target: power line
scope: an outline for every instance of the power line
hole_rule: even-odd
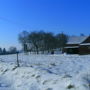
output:
[[[22,26],[20,27],[26,28],[23,26],[26,26],[22,24],[11,20],[4,17],[1,17],[0,15],[0,20],[10,23],[17,26]]]

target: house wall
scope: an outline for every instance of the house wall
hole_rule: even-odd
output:
[[[90,54],[90,45],[80,45],[79,49],[79,53],[82,54]],[[83,42],[82,43],[82,44],[86,43],[90,43],[90,36]]]
[[[65,45],[66,47],[71,46],[80,46],[77,44],[67,44]]]
[[[69,54],[79,54],[79,49],[77,48],[67,48],[66,53]]]
[[[90,54],[90,46],[88,46],[82,45],[84,46],[80,46],[79,49],[79,54],[83,55],[84,54]]]
[[[64,52],[68,54],[79,54],[79,49],[77,48],[64,48]],[[78,44],[66,44],[66,47],[70,47],[79,46]]]

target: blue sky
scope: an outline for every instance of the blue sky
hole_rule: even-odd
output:
[[[11,46],[18,46],[18,35],[21,31],[25,30],[32,31],[41,30],[50,31],[55,33],[59,33],[63,31],[64,32],[67,34],[72,35],[80,35],[80,33],[85,33],[83,34],[89,35],[90,27],[90,0],[0,0],[0,45],[1,47],[5,47],[7,48]]]

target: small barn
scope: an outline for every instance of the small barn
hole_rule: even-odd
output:
[[[64,52],[66,52],[68,54],[90,54],[90,36],[70,36],[68,39],[68,40],[65,47],[64,48]]]

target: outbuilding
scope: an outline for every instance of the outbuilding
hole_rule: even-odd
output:
[[[68,37],[68,40],[65,47],[64,48],[64,52],[66,52],[68,54],[90,54],[90,36],[72,36]]]

